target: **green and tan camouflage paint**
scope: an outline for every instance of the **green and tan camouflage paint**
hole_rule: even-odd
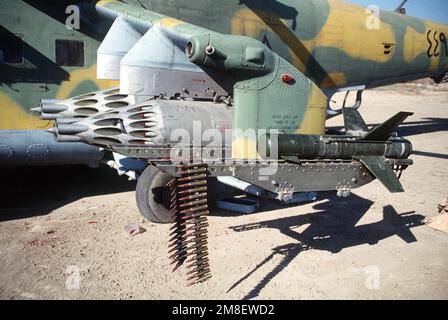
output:
[[[448,49],[446,40],[442,41],[441,34],[448,35],[448,26],[384,11],[380,12],[379,29],[369,29],[365,23],[372,15],[365,8],[338,0],[199,0],[127,0],[130,5],[112,0],[98,1],[97,6],[118,11],[142,20],[158,23],[188,34],[210,30],[226,34],[246,35],[262,41],[308,77],[322,89],[339,88],[362,84],[374,86],[411,79],[442,75],[448,70]],[[13,33],[23,36],[29,50],[38,55],[36,61],[26,60],[24,67],[0,66],[0,129],[27,129],[46,128],[50,123],[44,123],[29,115],[29,109],[36,106],[41,98],[63,98],[112,86],[109,82],[96,80],[96,50],[108,29],[98,30],[96,38],[85,32],[66,29],[64,23],[48,16],[45,7],[52,7],[54,2],[30,0],[18,1],[0,0],[0,19],[2,27]],[[54,68],[54,41],[56,37],[83,40],[86,44],[86,68]],[[36,74],[45,73],[46,77],[32,77]],[[46,62],[35,68],[35,61]],[[313,121],[306,121],[311,128]]]
[[[418,19],[386,11],[379,11],[378,28],[369,28],[368,24],[373,14],[361,6],[338,0],[229,0],[219,1],[209,0],[195,1],[181,0],[175,1],[155,0],[139,1],[149,10],[221,33],[249,36],[265,42],[277,53],[292,64],[322,88],[346,87],[361,84],[373,85],[442,74],[448,70],[448,47],[440,41],[440,34],[448,35],[448,26]],[[188,32],[188,26],[177,20],[175,28]],[[113,7],[115,1],[101,1],[102,5]],[[148,18],[154,22],[163,17],[156,15]],[[135,7],[141,6],[134,0]]]
[[[63,99],[89,92],[116,86],[117,82],[96,80],[96,52],[101,41],[80,31],[67,29],[63,21],[58,21],[42,11],[56,6],[54,1],[30,1],[0,0],[0,33],[11,33],[21,37],[24,41],[24,63],[19,65],[0,65],[0,130],[24,130],[45,129],[52,126],[51,121],[43,121],[39,119],[39,115],[30,113],[30,109],[39,105],[41,99]],[[84,42],[85,48],[85,67],[60,67],[55,62],[55,39],[79,40]],[[65,6],[60,6],[61,17],[68,17],[65,13]]]

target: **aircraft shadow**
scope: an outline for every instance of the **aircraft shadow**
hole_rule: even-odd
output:
[[[49,214],[54,210],[83,198],[87,197],[125,192],[135,190],[136,183],[128,181],[127,177],[121,177],[114,173],[110,168],[104,167],[93,169],[83,166],[65,166],[61,167],[28,168],[8,169],[0,171],[0,222],[12,220],[17,220]]]
[[[109,30],[112,22],[99,18],[91,12],[95,12],[94,6],[96,1],[83,0],[79,1],[64,0],[54,1],[50,6],[48,2],[38,0],[24,0],[24,2],[64,25],[65,25],[68,15],[66,12],[68,6],[75,4],[80,8],[81,14],[81,24],[79,32],[102,43],[105,35],[105,31]]]
[[[23,42],[23,48],[24,60],[28,61],[26,64],[13,66],[3,65],[0,66],[0,77],[1,85],[10,85],[18,83],[45,83],[60,84],[64,81],[69,80],[70,76],[69,73],[55,63],[49,58],[28,44],[25,39]],[[12,33],[0,25],[0,34],[7,35],[11,37],[18,37]],[[17,89],[11,88],[13,90],[17,92]]]
[[[422,121],[410,122],[405,122],[404,125],[400,126],[398,130],[397,129],[399,136],[403,136],[406,137],[424,134],[437,132],[448,131],[448,118],[437,118],[432,117],[426,118]]]
[[[282,256],[281,261],[242,299],[251,299],[256,298],[267,284],[271,281],[305,250],[322,250],[337,253],[346,248],[367,244],[374,245],[380,241],[397,235],[407,243],[418,241],[410,229],[423,225],[424,216],[411,212],[399,213],[390,205],[383,208],[383,221],[357,226],[358,222],[366,213],[373,203],[368,200],[353,194],[348,201],[338,201],[335,196],[329,195],[327,201],[315,205],[314,209],[319,212],[256,223],[229,227],[236,232],[246,232],[259,229],[275,229],[295,240],[288,244],[273,248],[271,254],[262,261],[251,271],[235,283],[228,291],[229,292],[253,275],[256,271],[269,262],[276,256]],[[307,224],[311,225],[301,234],[293,229]]]

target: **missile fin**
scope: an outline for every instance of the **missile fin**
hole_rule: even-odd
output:
[[[362,138],[362,140],[367,141],[387,141],[398,127],[400,125],[410,116],[411,116],[415,113],[407,112],[400,112],[394,116],[390,119],[375,128]]]
[[[404,189],[401,183],[395,174],[392,168],[386,161],[385,157],[371,156],[361,156],[357,157],[354,157],[358,160],[385,186],[391,193],[397,193],[404,192]]]
[[[345,128],[347,136],[348,135],[358,136],[366,134],[369,130],[368,127],[365,122],[358,110],[358,109],[351,107],[343,107],[342,110],[344,118]]]

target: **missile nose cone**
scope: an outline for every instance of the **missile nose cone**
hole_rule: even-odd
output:
[[[42,113],[42,108],[40,107],[34,107],[36,108],[32,108],[31,111],[33,112]]]
[[[87,126],[74,123],[75,124],[60,124],[58,127],[58,133],[62,135],[76,135],[84,132],[89,130],[89,128]]]
[[[57,130],[54,126],[53,128],[47,129],[46,132],[56,135],[57,134]]]

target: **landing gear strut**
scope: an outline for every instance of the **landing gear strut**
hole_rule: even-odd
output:
[[[330,104],[335,101],[331,100],[328,101],[327,110],[327,118],[329,119],[333,117],[338,116],[342,114],[342,109],[347,107],[350,108],[359,109],[361,106],[363,98],[362,96],[365,89],[364,87],[362,88],[355,88],[358,90],[347,90],[346,94],[344,98],[342,108],[340,109],[333,109],[331,105]],[[354,91],[356,91],[356,100],[353,106],[347,106],[349,94]],[[330,94],[331,98],[336,92],[337,94],[337,91]]]

